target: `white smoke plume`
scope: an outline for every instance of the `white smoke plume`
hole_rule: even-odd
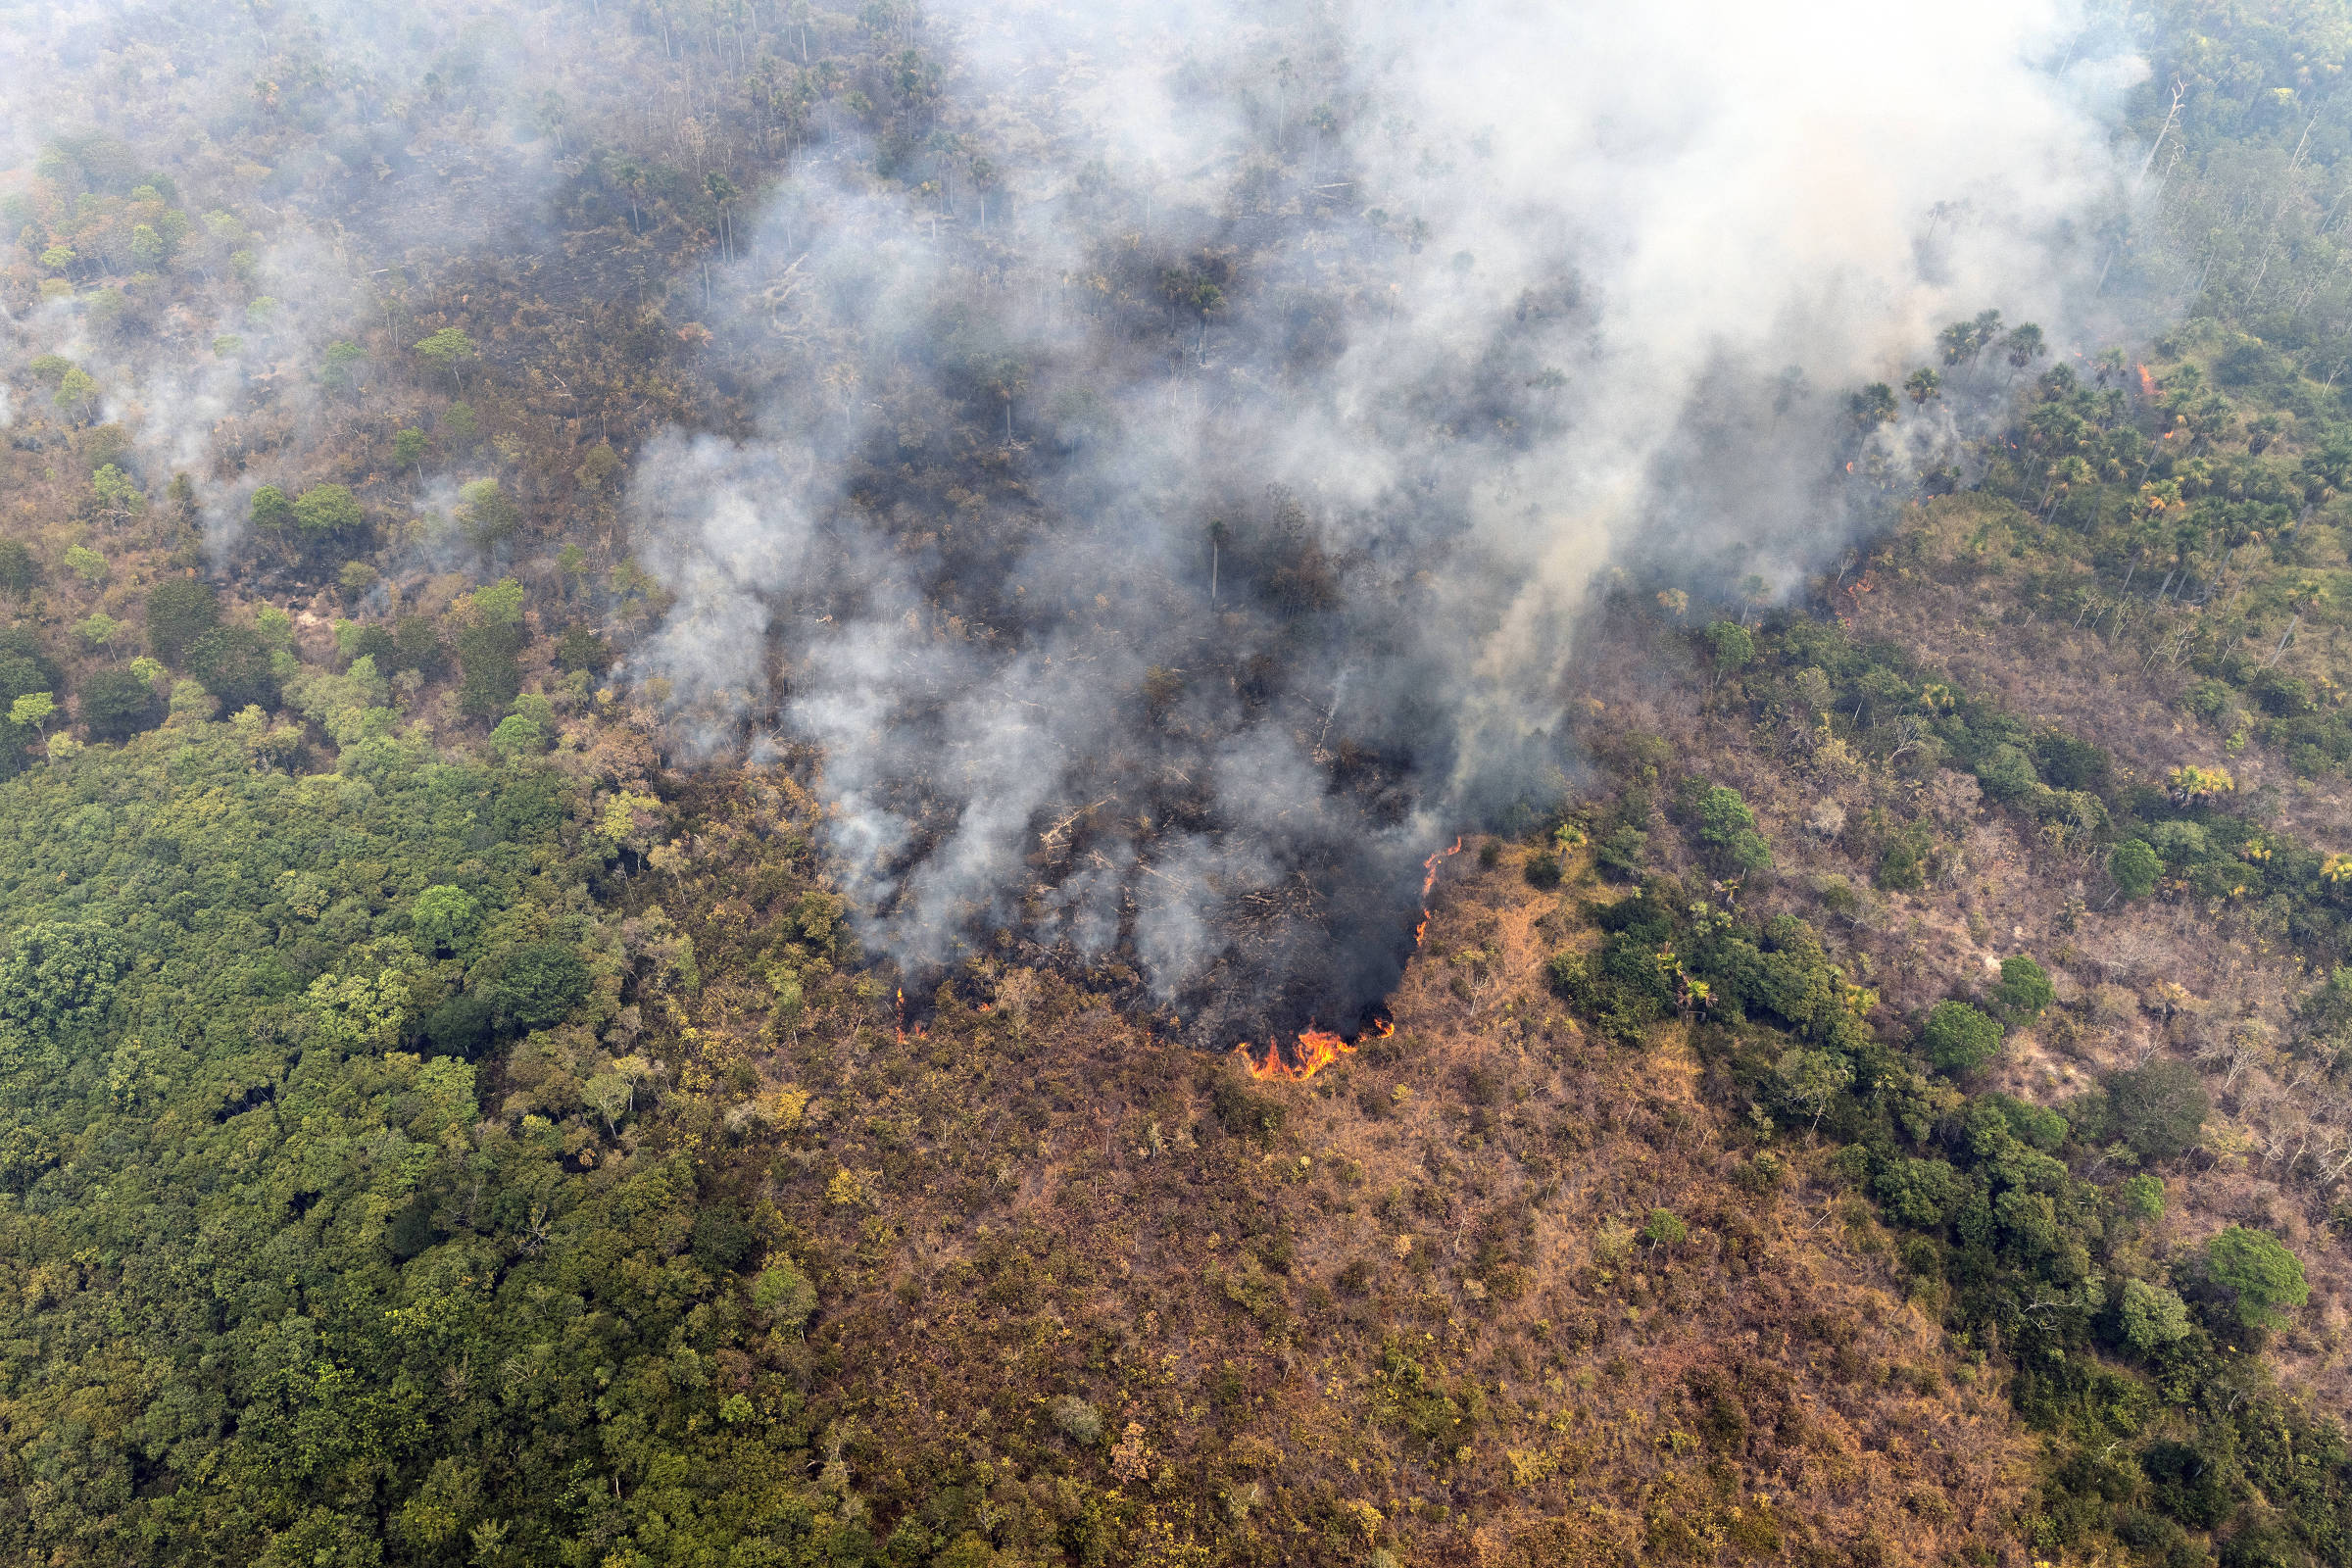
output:
[[[760,436],[661,441],[638,469],[642,547],[681,597],[639,670],[664,674],[710,745],[749,713],[821,747],[834,850],[871,940],[921,974],[991,942],[1133,963],[1140,992],[1211,1043],[1316,1014],[1345,1028],[1387,988],[1408,944],[1421,859],[1445,835],[1558,791],[1563,682],[1593,583],[1614,563],[1662,567],[1703,594],[1756,573],[1786,587],[1866,521],[1831,459],[1842,390],[1927,360],[1936,326],[1990,303],[2062,331],[2088,291],[2081,220],[2117,189],[2101,104],[2138,63],[2084,47],[2078,17],[2045,0],[1953,9],[1477,3],[984,9],[935,14],[907,37],[955,64],[936,122],[991,164],[943,155],[926,194],[876,193],[852,160],[808,162],[771,213],[725,351],[771,389]],[[999,482],[935,494],[904,476],[956,439]]]

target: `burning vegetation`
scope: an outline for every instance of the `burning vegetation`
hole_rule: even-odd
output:
[[[1351,1041],[1333,1032],[1309,1026],[1296,1037],[1295,1051],[1286,1055],[1279,1039],[1269,1043],[1263,1061],[1251,1060],[1251,1045],[1246,1042],[1233,1048],[1243,1058],[1251,1076],[1259,1080],[1306,1081],[1341,1057],[1354,1053],[1362,1039],[1391,1037],[1396,1029],[1384,1004],[1356,1040]],[[1463,849],[1459,836],[1450,847],[1434,853],[1423,863],[1425,873],[1420,890],[1420,916],[1413,929],[1413,951],[1419,952],[1432,917],[1429,906],[1442,862]]]

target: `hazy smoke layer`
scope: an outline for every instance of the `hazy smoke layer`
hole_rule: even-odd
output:
[[[50,297],[21,319],[0,318],[0,351],[18,362],[62,353],[99,380],[103,417],[124,424],[157,486],[183,471],[201,507],[204,537],[216,568],[226,569],[243,533],[247,500],[259,484],[298,485],[338,470],[318,371],[325,346],[383,321],[404,322],[409,292],[468,252],[467,267],[532,233],[581,140],[565,125],[636,130],[649,95],[613,103],[623,58],[562,0],[441,0],[394,9],[346,0],[286,7],[182,6],[163,0],[34,0],[0,12],[0,200],[24,197],[20,170],[55,174],[70,187],[116,196],[147,190],[188,221],[173,242],[171,284]],[[146,265],[128,253],[83,256],[80,270],[119,275]],[[355,407],[383,367],[349,367],[342,403]]]
[[[1122,962],[1205,1044],[1320,1018],[1347,1028],[1392,984],[1409,941],[1421,859],[1451,831],[1557,791],[1562,679],[1587,593],[1612,559],[1666,563],[1701,593],[1755,573],[1785,584],[1851,529],[1849,486],[1830,484],[1838,390],[1920,357],[1936,322],[1990,301],[2054,324],[2080,267],[2068,222],[2111,181],[2087,84],[2129,78],[2132,62],[2048,71],[2073,34],[2059,7],[2027,0],[1929,13],[1879,7],[1478,3],[1439,6],[978,8],[930,23],[918,41],[956,63],[938,119],[992,167],[946,158],[923,197],[869,193],[852,163],[807,165],[767,215],[754,314],[734,330],[777,389],[757,440],[671,439],[639,467],[648,548],[682,599],[645,662],[710,720],[778,704],[784,730],[822,746],[834,842],[870,938],[919,973],[1002,940]],[[924,478],[946,458],[979,478],[937,489]]]

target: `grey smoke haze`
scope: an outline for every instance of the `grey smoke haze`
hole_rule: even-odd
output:
[[[55,298],[0,329],[12,361],[61,352],[100,379],[105,417],[124,424],[154,475],[187,472],[196,490],[209,556],[222,569],[241,541],[247,498],[260,483],[301,484],[332,460],[316,372],[324,345],[372,323],[405,286],[531,226],[564,172],[562,128],[680,115],[661,94],[600,92],[612,66],[572,7],[442,1],[393,8],[350,2],[261,8],[40,0],[0,17],[0,170],[31,169],[60,150],[91,149],[99,178],[118,192],[154,175],[169,176],[195,224],[176,266],[208,281],[206,308],[179,307],[135,334],[103,330],[87,298]],[[563,121],[538,113],[552,93]]]
[[[920,976],[993,943],[1132,961],[1149,996],[1208,1044],[1317,1014],[1346,1028],[1389,987],[1408,940],[1421,858],[1453,830],[1557,795],[1563,681],[1593,583],[1614,563],[1663,566],[1701,594],[1756,573],[1786,587],[1861,524],[1856,488],[1830,482],[1836,392],[1922,361],[1936,325],[1988,304],[2058,329],[2086,290],[2075,220],[2115,188],[2097,103],[2139,69],[2129,57],[2045,69],[2077,36],[2067,7],[2024,0],[1933,15],[1870,6],[1486,4],[953,8],[931,15],[923,42],[955,61],[943,121],[987,145],[998,177],[919,204],[866,188],[853,160],[808,162],[771,212],[735,346],[778,387],[753,439],[675,435],[647,452],[634,481],[646,551],[680,602],[637,667],[672,681],[679,716],[715,747],[745,715],[821,747],[831,842],[869,938]],[[1002,406],[1002,485],[986,495],[930,495],[894,477],[894,463]],[[1792,365],[1824,395],[1775,409],[1776,376]],[[1218,289],[1208,312],[1180,297],[1197,280]],[[1930,421],[1887,439],[1934,445]]]
[[[944,69],[936,111],[905,146],[860,143],[826,101],[817,135],[738,224],[740,256],[667,301],[714,329],[707,366],[760,405],[750,434],[668,433],[641,452],[631,486],[637,551],[678,597],[631,670],[667,678],[681,736],[711,755],[772,730],[820,754],[830,850],[869,941],[923,977],[979,949],[1113,965],[1205,1044],[1318,1017],[1346,1028],[1392,984],[1411,931],[1422,858],[1453,832],[1550,804],[1576,761],[1561,739],[1561,696],[1594,584],[1620,565],[1710,596],[1756,574],[1785,590],[1879,514],[1883,487],[1835,473],[1841,392],[1923,360],[1936,324],[1991,305],[2064,335],[2089,312],[2082,217],[2117,191],[2100,107],[2141,68],[2089,39],[2057,0],[2011,0],[1936,16],[1856,5],[988,5],[874,14]],[[0,161],[27,164],[58,136],[102,132],[176,178],[187,210],[228,220],[192,237],[208,290],[140,337],[95,330],[88,298],[58,300],[4,327],[15,359],[60,350],[91,368],[151,470],[192,473],[217,563],[230,563],[252,487],[305,483],[335,456],[315,368],[323,345],[443,270],[514,260],[583,149],[655,147],[698,178],[732,43],[713,20],[694,56],[591,5],[427,2],[396,11],[351,4],[197,14],[168,5],[33,4],[0,18]],[[1958,398],[1876,438],[1896,477],[1973,431]],[[423,488],[414,560],[456,561],[444,528],[457,471]],[[256,101],[284,87],[282,134]]]

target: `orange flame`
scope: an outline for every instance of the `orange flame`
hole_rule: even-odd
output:
[[[1363,1038],[1387,1038],[1396,1032],[1392,1019],[1381,1015],[1352,1043],[1334,1032],[1315,1028],[1311,1020],[1308,1029],[1296,1038],[1297,1066],[1286,1060],[1278,1040],[1269,1042],[1267,1055],[1261,1063],[1251,1056],[1252,1043],[1245,1042],[1233,1048],[1255,1080],[1304,1082],[1346,1054],[1354,1054]],[[1415,949],[1419,949],[1432,915],[1426,905],[1438,876],[1440,861],[1461,852],[1462,840],[1458,835],[1451,847],[1434,853],[1425,861],[1421,917],[1414,931]]]
[[[1458,836],[1451,848],[1435,853],[1425,860],[1425,878],[1421,896],[1421,916],[1414,930],[1414,944],[1416,952],[1420,948],[1432,916],[1427,904],[1438,875],[1438,868],[1440,860],[1461,852],[1462,839]]]
[[[1308,1029],[1297,1037],[1297,1065],[1286,1060],[1277,1042],[1270,1042],[1267,1054],[1262,1063],[1251,1058],[1249,1043],[1234,1047],[1253,1080],[1305,1082],[1346,1054],[1353,1054],[1358,1046],[1334,1032],[1316,1029],[1311,1023]],[[1394,1023],[1385,1017],[1377,1019],[1361,1038],[1385,1038],[1395,1033]]]
[[[2156,394],[2156,387],[2151,373],[2144,363],[2135,366],[2144,396],[2153,399]]]

